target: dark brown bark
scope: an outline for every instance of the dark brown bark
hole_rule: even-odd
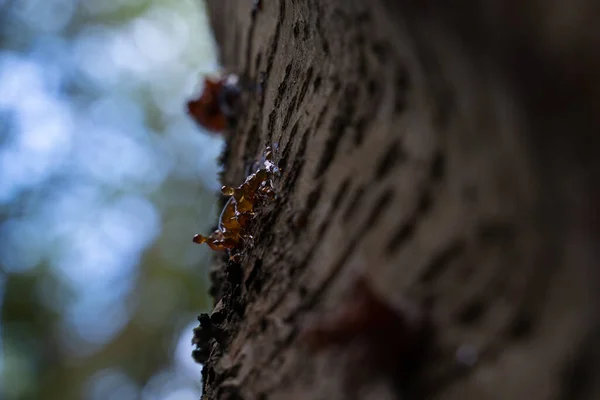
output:
[[[263,91],[244,96],[244,110],[235,129],[228,134],[224,163],[223,184],[239,185],[267,145],[279,144],[275,158],[284,173],[277,181],[278,201],[257,216],[252,233],[256,242],[239,264],[218,260],[213,272],[216,307],[205,343],[204,398],[285,399],[407,398],[480,399],[600,399],[598,340],[598,263],[600,220],[593,208],[599,204],[600,52],[596,17],[599,11],[594,2],[474,1],[265,0],[252,18],[252,0],[211,0],[207,1],[224,67],[263,85]],[[335,334],[344,343],[316,353],[308,351],[302,332],[311,322],[345,306],[369,312],[344,323],[350,335]],[[425,330],[401,333],[411,306],[427,312],[435,336],[419,353],[404,351],[424,343]],[[354,281],[364,276],[378,301],[362,301]],[[390,314],[380,302],[399,312],[397,322],[379,316]],[[398,372],[399,363],[411,370]]]

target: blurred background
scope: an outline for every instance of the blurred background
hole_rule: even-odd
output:
[[[185,114],[185,100],[201,91],[199,75],[217,71],[215,49],[202,0],[0,0],[0,399],[140,399],[197,400],[200,396],[201,366],[191,360],[191,337],[198,313],[211,308],[207,294],[208,247],[192,244],[193,233],[208,231],[216,219],[217,159],[223,142],[202,132]]]

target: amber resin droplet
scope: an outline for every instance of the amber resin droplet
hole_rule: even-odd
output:
[[[250,242],[252,238],[248,232],[248,228],[258,208],[267,201],[272,201],[276,196],[273,183],[274,177],[278,176],[280,172],[272,161],[273,153],[270,147],[267,147],[263,157],[263,166],[255,172],[247,177],[243,183],[237,188],[226,186],[221,187],[221,194],[231,196],[225,205],[221,213],[217,230],[207,237],[199,234],[195,235],[193,241],[199,244],[206,243],[212,249],[216,251],[231,250],[239,248],[246,242]]]
[[[198,98],[187,101],[187,110],[189,115],[201,126],[209,132],[223,132],[230,124],[235,119],[239,105],[241,90],[238,76],[234,74],[229,74],[219,77],[204,77],[204,90]]]
[[[196,234],[195,236],[194,234],[193,241],[194,243],[201,244],[205,242],[206,242],[207,238],[204,236],[200,234]]]
[[[222,186],[221,191],[222,194],[228,196],[233,196],[235,189],[231,187],[227,186]]]

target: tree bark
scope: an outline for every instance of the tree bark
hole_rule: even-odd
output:
[[[240,398],[251,399],[441,398],[450,399],[600,399],[598,333],[598,263],[600,220],[593,207],[599,203],[600,57],[596,2],[520,1],[264,0],[254,14],[252,0],[207,0],[207,4],[224,67],[258,83],[263,90],[243,96],[244,108],[235,129],[227,133],[227,148],[223,156],[223,184],[240,185],[267,145],[279,144],[275,156],[283,174],[276,182],[278,197],[273,206],[257,215],[252,231],[255,242],[239,264],[218,259],[212,272],[215,301],[210,339],[204,345],[211,354],[203,369],[204,399]],[[301,333],[315,321],[355,305],[357,279],[365,278],[380,300],[398,311],[400,303],[414,306],[430,320],[434,335],[411,374],[400,375],[380,367],[382,351],[403,357],[396,348],[416,345],[404,336],[370,334],[366,339],[311,352]],[[379,344],[367,343],[385,337]]]

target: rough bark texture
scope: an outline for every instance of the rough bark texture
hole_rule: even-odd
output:
[[[208,6],[224,67],[263,84],[263,91],[244,97],[245,109],[235,130],[229,133],[222,183],[237,186],[268,144],[279,143],[275,157],[284,173],[277,183],[279,198],[274,206],[258,216],[253,229],[255,245],[238,265],[219,260],[213,272],[215,304],[210,357],[204,368],[204,398],[283,399],[412,398],[483,399],[600,399],[598,340],[598,242],[600,219],[592,210],[599,202],[600,59],[597,20],[599,8],[593,1],[521,1],[263,0],[261,9],[252,18],[252,0],[208,0]],[[310,319],[343,307],[351,300],[354,280],[364,274],[385,301],[395,304],[406,299],[429,310],[436,333],[434,351],[408,383],[383,371],[368,375],[373,366],[355,360],[360,351],[356,345],[340,346],[312,355],[298,337]],[[462,345],[477,348],[478,360],[471,368],[460,364],[455,353]]]

